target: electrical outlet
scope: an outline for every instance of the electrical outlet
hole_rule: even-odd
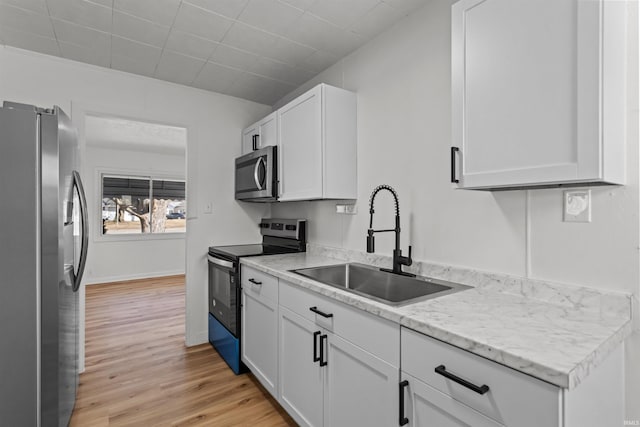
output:
[[[345,205],[345,213],[348,214],[354,215],[357,214],[357,205],[355,204],[349,204]]]
[[[591,195],[590,190],[568,190],[564,192],[564,209],[563,220],[566,222],[591,222]]]
[[[357,205],[353,204],[336,204],[336,213],[343,214],[348,214],[353,215],[357,213]]]

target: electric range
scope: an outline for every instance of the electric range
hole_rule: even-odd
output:
[[[209,341],[237,375],[246,369],[240,360],[241,332],[241,296],[240,257],[306,252],[306,220],[296,219],[263,219],[259,225],[262,237],[262,243],[254,244],[219,246],[210,246],[208,253],[208,269]]]

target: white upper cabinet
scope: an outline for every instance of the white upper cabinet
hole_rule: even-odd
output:
[[[279,141],[278,146],[279,168],[278,172],[280,184],[279,193],[279,201],[325,199],[357,199],[356,151],[357,147],[356,110],[356,95],[348,91],[323,84],[320,84],[284,106],[277,111],[279,126]]]
[[[243,130],[242,139],[242,154],[246,154],[252,151],[269,146],[273,146],[277,145],[278,128],[277,125],[277,116],[275,111],[261,120],[248,127]]]
[[[520,0],[462,0],[452,5],[452,182],[458,181],[459,188],[478,189],[497,189],[569,185],[625,184],[624,156],[626,0],[564,0],[542,1]]]

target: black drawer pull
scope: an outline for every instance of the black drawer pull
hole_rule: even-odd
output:
[[[399,383],[399,426],[403,426],[409,423],[409,419],[405,416],[404,409],[405,405],[404,394],[404,388],[409,387],[409,381],[405,380]]]
[[[314,363],[320,361],[320,356],[318,355],[317,348],[317,339],[318,337],[321,333],[321,331],[315,331],[313,335],[313,361]]]
[[[328,338],[328,334],[325,334],[320,336],[320,361],[319,365],[322,367],[327,365],[328,363],[324,358],[325,351],[324,344]]]
[[[443,364],[435,368],[435,372],[463,386],[477,393],[482,395],[486,393],[490,390],[489,386],[487,385],[478,386],[455,375],[451,373],[446,371],[446,368]]]
[[[459,183],[459,180],[457,179],[456,172],[456,154],[459,150],[459,148],[457,147],[451,147],[451,182],[454,183]]]
[[[333,317],[333,314],[331,313],[325,313],[317,309],[317,306],[313,306],[315,307],[310,307],[310,311],[322,316],[322,317],[329,318]]]
[[[262,285],[262,282],[256,280],[252,278],[251,278],[247,280],[253,284],[258,285]]]

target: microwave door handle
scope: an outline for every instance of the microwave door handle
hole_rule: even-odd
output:
[[[263,157],[260,157],[256,163],[254,169],[254,180],[258,190],[263,190],[263,185],[260,181],[259,176],[259,170],[261,162],[266,168],[266,164]]]

